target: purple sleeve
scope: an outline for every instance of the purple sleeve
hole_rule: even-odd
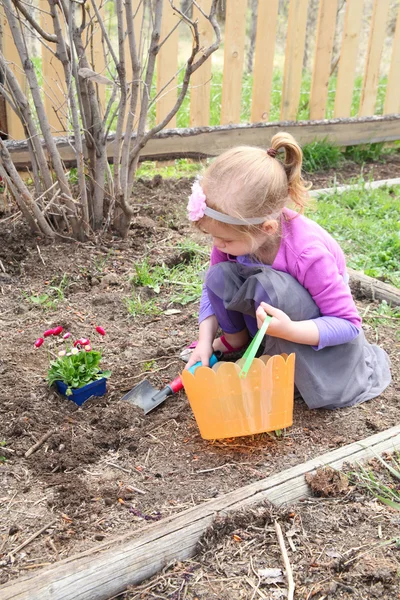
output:
[[[340,273],[335,257],[321,244],[316,244],[305,249],[297,260],[295,277],[304,288],[309,292],[319,309],[322,317],[335,317],[348,321],[358,328],[361,328],[361,318],[358,313],[349,287],[343,276],[346,272]],[[345,262],[342,267],[345,269]]]
[[[320,350],[328,346],[334,346],[350,342],[358,336],[361,329],[349,321],[341,318],[326,316],[324,317],[320,317],[312,320],[317,326],[320,336],[320,338],[318,346],[312,346],[316,350]]]
[[[199,316],[198,320],[199,324],[207,318],[213,315],[214,311],[209,300],[207,290],[204,284],[200,301]],[[214,246],[212,249],[210,259],[210,267],[220,262],[228,261],[228,255],[219,250]]]

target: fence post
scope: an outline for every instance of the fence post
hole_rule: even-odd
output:
[[[240,123],[240,117],[242,86],[243,64],[244,60],[245,38],[246,20],[247,2],[243,0],[228,0],[226,7],[223,79],[222,90],[221,115],[221,124]]]
[[[363,83],[363,87],[360,104],[359,116],[368,116],[374,114],[379,80],[379,70],[382,51],[385,39],[385,35],[386,23],[390,0],[374,0],[367,54],[366,64]]]
[[[288,25],[286,45],[284,73],[281,108],[281,120],[296,120],[300,97],[304,53],[307,18],[308,0],[291,0],[289,7]]]
[[[275,48],[279,0],[270,0],[267,2],[259,0],[258,5],[257,25],[254,68],[252,97],[251,120],[253,123],[258,122],[268,121],[270,109],[270,101],[273,79],[274,52]]]
[[[198,70],[194,72],[191,78],[190,97],[190,127],[205,126],[209,125],[210,115],[210,98],[211,72],[211,65],[212,55]],[[201,13],[196,6],[193,6],[193,20],[197,19],[198,23],[200,43],[200,48],[206,47],[212,44],[213,38],[213,29],[211,24]],[[198,0],[198,5],[205,13],[209,14],[211,4],[211,0]],[[198,54],[195,60],[200,57]]]
[[[2,39],[2,51],[12,70],[17,79],[19,84],[24,92],[26,94],[26,80],[19,55],[15,45],[7,19],[4,12],[4,10],[0,5],[0,17],[2,21],[1,25],[3,34]],[[7,103],[6,105],[7,131],[9,139],[13,139],[18,140],[25,139],[25,132],[21,121],[19,117]]]
[[[46,42],[42,47],[41,55],[42,59],[43,88],[44,96],[44,104],[47,116],[53,135],[62,134],[67,130],[68,116],[68,105],[64,69],[62,63],[54,54],[56,50],[56,46],[50,42]],[[42,28],[50,34],[54,34],[53,20],[49,11],[49,5],[47,0],[40,0],[40,18]],[[51,45],[52,52],[47,46]]]
[[[320,0],[316,40],[315,55],[310,95],[310,120],[317,120],[324,119],[325,115],[331,66],[331,61],[336,24],[338,0]]]
[[[162,46],[157,57],[157,94],[160,94],[156,102],[156,122],[159,123],[165,118],[176,103],[178,78],[177,79],[178,61],[178,19],[174,12],[168,0],[164,0],[161,27],[160,43]],[[176,115],[168,122],[168,127],[172,128],[176,128]],[[163,42],[168,35],[168,39],[163,44]]]
[[[384,114],[400,113],[400,76],[399,78],[400,70],[400,8],[399,6],[393,43],[393,47],[390,68],[388,78],[384,108]]]

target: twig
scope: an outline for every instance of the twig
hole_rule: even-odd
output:
[[[245,577],[244,579],[260,597],[261,598],[267,600],[267,597],[256,585],[249,577]]]
[[[2,273],[6,273],[6,271],[4,266],[1,260],[0,259],[0,264],[1,270],[4,272]]]
[[[54,524],[57,520],[55,519],[49,523],[33,534],[32,535],[13,550],[8,554],[11,555],[15,554],[21,550],[25,547],[40,535]]]
[[[38,245],[36,245],[39,257],[44,266],[46,266],[45,262],[41,254],[41,253],[40,249]]]
[[[27,458],[32,454],[52,435],[57,431],[55,430],[51,430],[45,434],[31,447],[27,450],[25,454],[25,458]]]
[[[291,567],[286,548],[281,528],[278,522],[276,521],[274,522],[276,534],[279,542],[280,549],[284,564],[286,577],[288,584],[288,600],[293,600],[294,596],[294,592],[295,586]]]
[[[113,467],[123,471],[129,474],[130,474],[133,472],[129,469],[127,469],[117,464],[111,462],[107,462],[107,460],[105,464],[106,464]]]

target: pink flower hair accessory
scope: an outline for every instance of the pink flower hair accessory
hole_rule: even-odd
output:
[[[189,201],[187,207],[189,219],[192,221],[197,221],[201,219],[204,215],[206,211],[207,207],[206,202],[206,197],[201,187],[200,183],[197,179],[193,184],[192,189],[192,193],[189,198]]]

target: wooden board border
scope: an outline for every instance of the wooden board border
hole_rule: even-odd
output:
[[[141,154],[141,160],[170,160],[178,158],[189,158],[198,159],[215,156],[236,145],[247,145],[268,147],[272,136],[281,131],[286,131],[292,134],[301,145],[318,140],[326,139],[340,146],[356,145],[358,144],[395,141],[400,139],[400,114],[394,115],[358,118],[343,118],[315,121],[286,121],[271,123],[261,123],[246,125],[227,125],[215,127],[204,127],[163,130],[147,143]],[[30,160],[26,140],[5,142],[18,169],[23,169],[30,165]],[[76,162],[73,147],[73,138],[59,137],[57,143],[62,159],[67,167],[75,166]],[[110,162],[114,153],[113,147],[114,137],[109,135],[107,152]]]
[[[303,476],[324,465],[340,470],[344,463],[352,463],[400,448],[400,424],[382,432],[327,453],[301,464],[184,511],[177,515],[165,519],[134,534],[128,534],[81,554],[70,557],[42,570],[35,575],[0,587],[0,600],[78,600],[107,600],[125,590],[128,586],[137,584],[153,575],[174,560],[184,560],[194,555],[201,536],[212,523],[215,516],[266,500],[278,506],[289,505],[299,501],[310,495],[310,490]]]

